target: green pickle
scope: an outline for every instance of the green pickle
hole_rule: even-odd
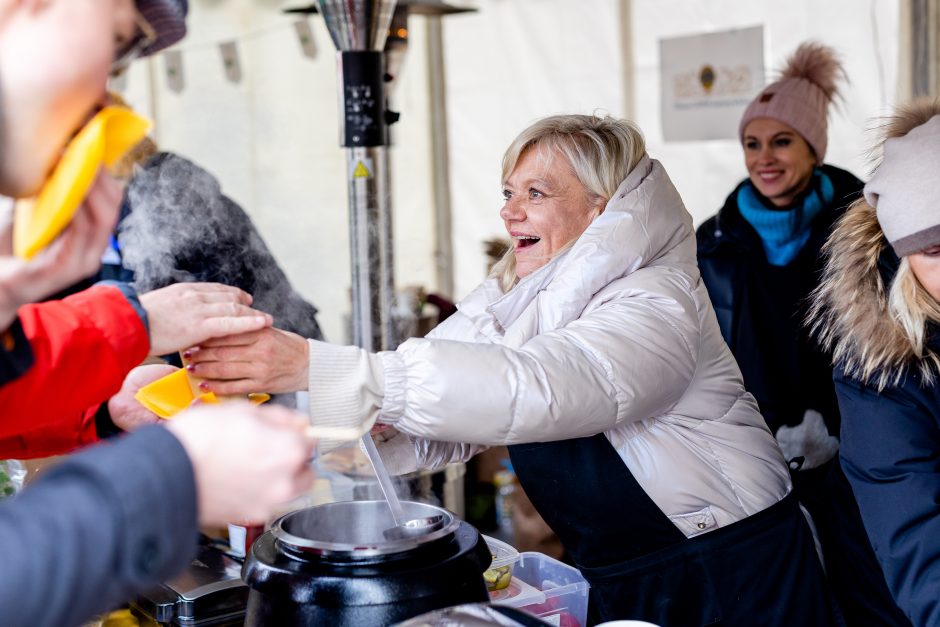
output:
[[[511,579],[512,564],[508,564],[495,568],[490,568],[484,572],[483,577],[486,583],[488,591],[495,591],[504,589],[509,586]],[[491,554],[493,559],[497,557]]]

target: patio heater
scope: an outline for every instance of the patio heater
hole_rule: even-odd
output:
[[[391,306],[393,295],[393,268],[391,222],[387,169],[388,125],[391,115],[386,110],[383,51],[397,0],[319,0],[319,7],[337,51],[339,82],[340,142],[346,150],[349,206],[353,343],[369,351],[392,348],[396,345],[391,317]]]

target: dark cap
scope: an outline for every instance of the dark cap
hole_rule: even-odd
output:
[[[186,24],[185,19],[188,12],[188,0],[136,0],[136,8],[144,18],[153,28],[157,36],[155,42],[141,51],[143,55],[149,55],[160,51],[180,41],[186,35]]]

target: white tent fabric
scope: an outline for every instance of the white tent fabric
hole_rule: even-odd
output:
[[[632,115],[646,134],[650,154],[663,162],[698,223],[714,212],[744,172],[740,148],[735,141],[664,143],[659,126],[658,40],[665,37],[765,24],[765,66],[774,69],[803,39],[814,38],[834,46],[842,54],[851,83],[844,91],[844,102],[831,118],[828,161],[865,177],[869,119],[884,112],[895,99],[898,49],[898,0],[795,0],[786,3],[744,0],[476,0],[477,13],[444,18],[444,42],[454,248],[455,298],[466,294],[485,274],[482,240],[504,234],[498,212],[500,205],[500,161],[503,150],[521,129],[541,116],[567,112]],[[132,105],[156,118],[160,146],[190,158],[217,175],[225,191],[248,211],[299,291],[319,307],[321,324],[331,340],[345,342],[344,315],[350,310],[345,158],[338,142],[336,70],[333,46],[319,16],[311,17],[318,57],[304,58],[289,19],[279,12],[293,1],[192,0],[189,38],[181,45],[187,84],[179,95],[166,90],[161,58],[132,67],[126,94]],[[434,237],[426,47],[422,17],[410,18],[410,47],[392,104],[403,116],[395,129],[391,160],[397,286],[420,285],[434,292]],[[234,39],[238,42],[244,79],[238,84],[227,82],[217,44]]]

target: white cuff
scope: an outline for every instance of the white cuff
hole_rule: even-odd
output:
[[[311,423],[320,426],[353,428],[366,434],[375,422],[384,397],[384,377],[382,363],[378,357],[354,346],[339,346],[309,339],[309,398]],[[344,441],[320,440],[319,453],[324,453],[345,443]]]
[[[405,410],[407,375],[405,363],[401,355],[394,351],[387,351],[378,354],[383,367],[383,401],[381,407],[381,422],[387,424],[397,424]]]

